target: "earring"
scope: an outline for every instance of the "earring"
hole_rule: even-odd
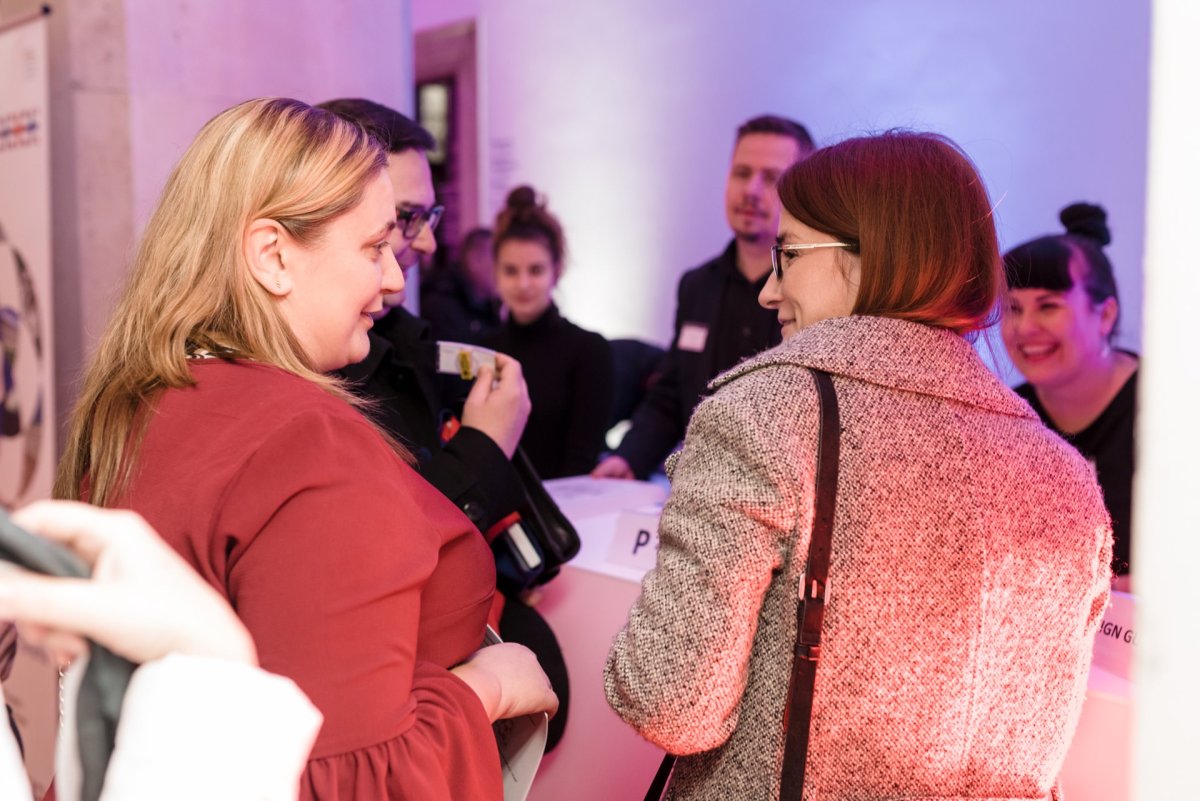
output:
[[[281,278],[277,275],[275,279],[275,284],[277,291],[282,291]]]

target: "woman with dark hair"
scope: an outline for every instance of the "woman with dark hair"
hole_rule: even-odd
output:
[[[493,243],[497,290],[507,312],[506,323],[480,343],[517,359],[523,366],[532,406],[521,444],[539,475],[545,479],[584,474],[593,468],[604,446],[615,393],[613,356],[606,340],[600,335],[581,328],[562,317],[553,301],[553,292],[563,272],[566,245],[562,227],[528,185],[512,190],[496,220]]]
[[[1040,237],[1013,248],[1003,257],[1008,285],[1007,303],[1001,329],[1009,357],[1027,381],[1015,391],[1029,402],[1044,422],[1074,447],[1094,466],[1114,526],[1113,573],[1124,577],[1130,573],[1132,480],[1134,469],[1134,418],[1136,402],[1138,358],[1134,353],[1112,347],[1121,311],[1112,266],[1102,249],[1112,240],[1103,207],[1077,202],[1059,213],[1067,233]]]
[[[1042,426],[1035,413],[981,363],[968,338],[994,321],[1003,278],[991,207],[981,179],[962,151],[941,136],[896,132],[840,142],[789,168],[778,183],[783,209],[769,277],[759,301],[778,315],[784,343],[720,375],[690,421],[683,450],[667,462],[673,485],[660,522],[658,560],[608,658],[605,692],[612,707],[643,736],[679,757],[667,790],[671,799],[779,798],[787,736],[809,736],[786,766],[793,796],[827,799],[1043,799],[1050,796],[1083,702],[1092,642],[1109,594],[1110,530],[1098,488],[1085,460]],[[818,649],[796,645],[798,598],[805,611],[824,610]],[[815,664],[815,693],[789,692],[795,652],[799,675]],[[827,441],[841,442],[835,475],[824,479],[817,518],[817,466],[829,469]],[[833,392],[841,422],[823,423],[820,385]],[[830,532],[827,575],[822,577],[820,547],[810,551],[815,531]],[[811,723],[797,713],[811,699]]]

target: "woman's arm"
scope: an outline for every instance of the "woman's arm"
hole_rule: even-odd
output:
[[[606,667],[605,686],[609,704],[643,736],[672,753],[683,754],[709,750],[725,741],[735,727],[763,597],[777,572],[784,566],[795,529],[802,529],[794,547],[806,549],[812,509],[817,414],[815,392],[796,392],[769,380],[770,371],[761,370],[728,384],[696,409],[673,474],[673,488],[660,521],[657,565],[646,577],[627,624],[614,641]]]

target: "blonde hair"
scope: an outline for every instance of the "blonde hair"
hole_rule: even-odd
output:
[[[130,478],[150,405],[161,389],[195,384],[186,360],[189,347],[270,364],[303,378],[354,404],[338,380],[316,370],[265,289],[251,276],[242,251],[245,229],[256,219],[273,219],[303,246],[318,243],[327,224],[359,203],[368,182],[386,167],[387,155],[381,144],[361,128],[329,112],[288,98],[250,100],[220,113],[203,127],[170,177],[141,242],[127,284],[86,373],[81,394],[72,414],[66,448],[55,483],[54,497],[77,499],[86,478],[88,501],[103,506],[114,501]]]

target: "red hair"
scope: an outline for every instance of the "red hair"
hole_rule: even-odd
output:
[[[850,139],[819,150],[784,173],[777,186],[784,210],[805,225],[857,246],[861,262],[861,279],[853,313],[904,319],[967,334],[995,323],[1004,278],[991,206],[982,179],[966,155],[947,138],[929,133],[889,132],[882,135]]]

